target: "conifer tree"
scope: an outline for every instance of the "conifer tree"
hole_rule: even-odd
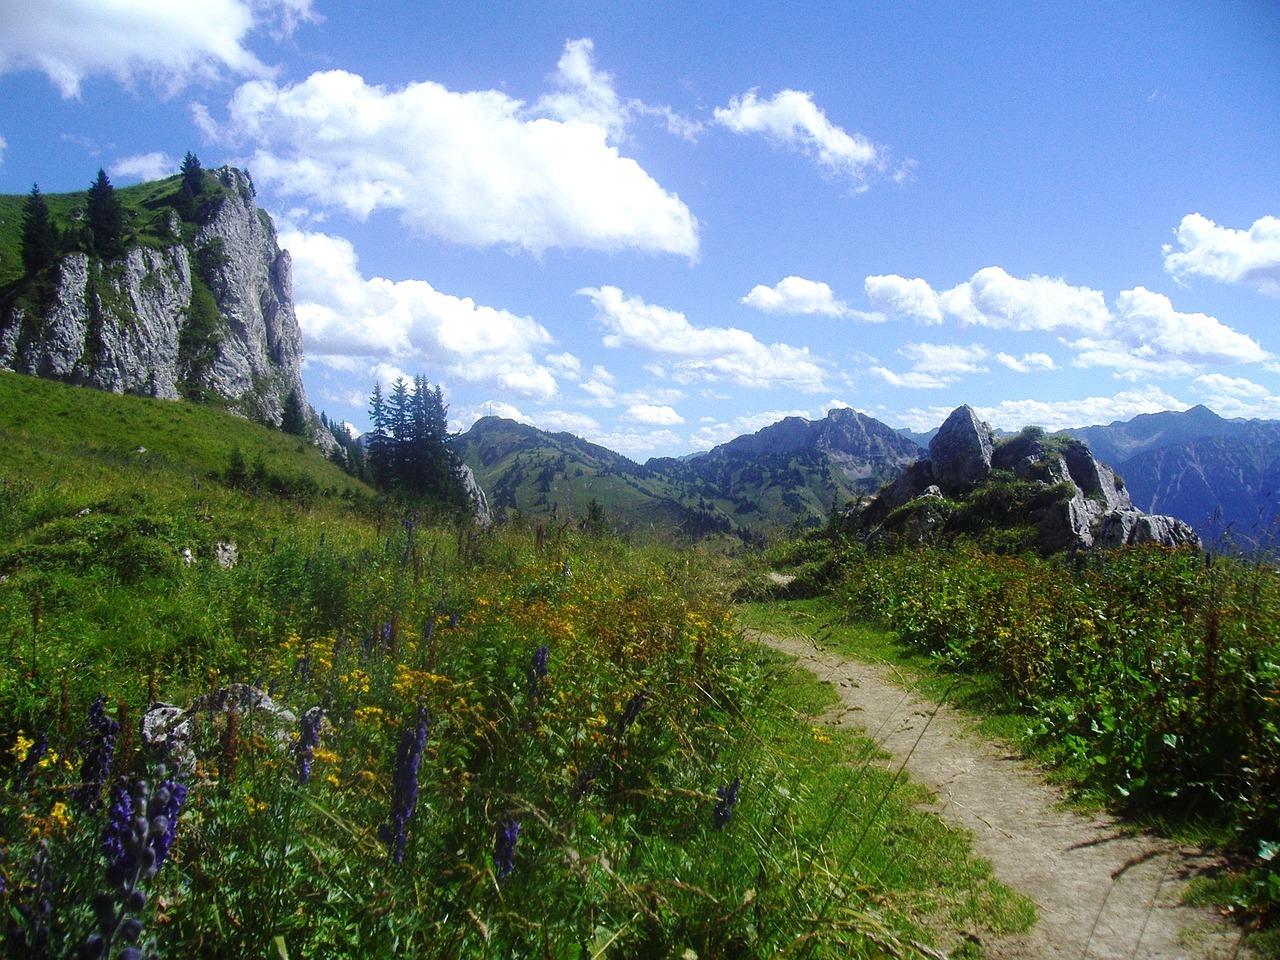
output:
[[[57,254],[57,231],[51,219],[48,206],[37,185],[33,185],[32,189],[24,205],[22,232],[22,258],[25,270],[29,275],[37,272],[53,262]]]
[[[366,440],[366,459],[374,481],[380,487],[388,486],[390,479],[386,457],[387,449],[387,430],[386,407],[380,384],[376,382],[370,400],[369,413],[371,427]]]
[[[88,198],[87,220],[93,252],[107,258],[119,256],[124,251],[124,210],[104,170],[100,168],[96,179],[89,189]]]
[[[297,390],[293,389],[289,393],[283,408],[281,428],[285,433],[303,437],[307,431],[307,418],[304,406]]]
[[[188,150],[184,157],[180,169],[184,185],[186,185],[193,196],[199,196],[203,190],[203,169],[197,156]]]

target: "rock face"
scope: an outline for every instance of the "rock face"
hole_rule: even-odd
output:
[[[287,398],[294,391],[308,411],[301,373],[302,342],[293,302],[289,253],[281,250],[270,218],[257,208],[248,177],[229,166],[216,172],[224,190],[202,210],[198,229],[190,243],[176,242],[161,249],[136,245],[117,260],[105,261],[79,253],[65,255],[56,268],[56,285],[43,310],[12,303],[0,316],[0,368],[108,390],[171,399],[194,395],[219,398],[241,414],[279,427]]]
[[[986,478],[991,470],[994,442],[990,427],[979,419],[971,407],[964,405],[953,411],[929,444],[929,460],[932,465],[933,475],[939,486],[950,488],[960,487]]]
[[[1083,441],[1062,437],[1049,439],[1034,428],[997,444],[988,425],[980,421],[972,409],[965,405],[952,412],[931,442],[927,458],[914,464],[885,488],[863,515],[864,528],[882,534],[895,524],[891,516],[902,507],[913,505],[896,525],[896,534],[915,541],[927,539],[965,511],[967,502],[998,474],[1031,485],[1033,494],[1027,497],[1023,515],[1005,518],[1011,523],[1035,525],[1041,550],[1049,551],[1158,542],[1168,546],[1201,545],[1198,536],[1187,523],[1171,517],[1148,514],[1135,508],[1119,476],[1108,466],[1095,459]]]

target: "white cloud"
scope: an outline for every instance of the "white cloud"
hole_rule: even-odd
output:
[[[954,383],[967,374],[985,372],[986,368],[979,364],[990,356],[985,348],[977,344],[966,346],[950,344],[913,343],[902,346],[897,352],[912,362],[911,370],[904,373],[896,373],[882,366],[872,366],[869,372],[895,387],[917,389],[937,389]]]
[[[621,155],[610,139],[624,118],[606,75],[591,68],[589,41],[568,44],[559,75],[564,90],[533,109],[497,90],[457,93],[430,81],[393,89],[368,84],[359,76],[339,70],[316,73],[297,85],[281,86],[265,80],[243,84],[229,104],[229,133],[257,144],[249,163],[259,182],[271,182],[281,192],[364,219],[379,209],[398,212],[404,224],[421,234],[472,247],[498,245],[539,254],[551,248],[672,253],[694,259],[698,251],[698,222],[678,196],[663,189],[632,159]],[[553,108],[559,119],[544,115]]]
[[[558,375],[567,379],[578,379],[581,372],[581,360],[574,355],[568,352],[557,354],[549,354],[544,357],[544,362]]]
[[[938,295],[926,281],[920,278],[908,279],[895,275],[867,276],[864,282],[864,290],[875,309],[892,314],[901,314],[931,323],[942,323],[944,318]]]
[[[163,152],[152,152],[150,153],[123,158],[111,164],[110,173],[113,178],[135,178],[141,181],[148,181],[162,179],[178,172],[179,163]]]
[[[1163,248],[1165,270],[1181,282],[1192,276],[1204,276],[1227,283],[1239,283],[1253,287],[1272,296],[1280,296],[1280,217],[1266,216],[1258,219],[1247,231],[1222,227],[1198,213],[1184,216],[1176,233],[1181,250],[1175,252],[1167,243]]]
[[[1193,375],[1202,365],[1261,362],[1272,358],[1253,338],[1235,331],[1211,316],[1176,312],[1169,298],[1140,287],[1121,292],[1111,310],[1100,291],[1070,285],[1061,279],[1033,276],[1027,279],[1014,278],[1000,267],[988,267],[976,272],[970,280],[938,293],[926,281],[891,275],[866,277],[865,288],[873,305],[886,312],[938,323],[949,318],[965,324],[1015,332],[1072,332],[1083,335],[1069,345],[1078,352],[1075,366],[1113,368],[1117,377],[1136,381],[1148,377],[1183,377]],[[1020,360],[1006,351],[995,359],[1017,372],[1055,369],[1055,363],[1044,353],[1025,354]]]
[[[1195,378],[1194,384],[1199,387],[1207,394],[1218,396],[1245,397],[1266,397],[1270,393],[1269,389],[1246,378],[1232,377],[1221,374],[1207,374]]]
[[[803,314],[816,314],[839,317],[847,314],[850,310],[845,303],[836,299],[830,286],[824,282],[810,280],[796,276],[788,276],[771,288],[763,285],[757,285],[741,299],[742,303],[768,313]]]
[[[1047,371],[1056,369],[1056,365],[1052,357],[1045,353],[1040,352],[1024,354],[1020,359],[1004,352],[996,353],[995,358],[999,363],[1018,373],[1028,373],[1036,370]]]
[[[942,293],[940,299],[943,310],[967,323],[1014,331],[1069,329],[1085,332],[1101,332],[1108,327],[1110,316],[1102,293],[1088,288],[1071,286],[1061,279],[1033,276],[1027,279],[1015,278],[999,267],[990,267],[977,271],[970,280]]]
[[[1228,327],[1216,319],[1201,313],[1190,314],[1177,312],[1167,296],[1138,287],[1121,293],[1117,300],[1113,327],[1105,338],[1083,338],[1070,345],[1080,352],[1075,362],[1078,367],[1113,367],[1118,378],[1135,381],[1155,376],[1172,377],[1192,377],[1203,365],[1261,362],[1272,358],[1255,340]]]
[[[66,98],[79,97],[82,81],[91,76],[107,75],[128,86],[139,78],[148,79],[170,94],[191,82],[212,80],[225,74],[264,77],[271,72],[244,44],[249,34],[264,28],[278,37],[290,33],[300,22],[317,19],[311,8],[311,0],[203,0],[197,13],[190,5],[157,0],[14,0],[0,4],[0,73],[29,68],[42,71]]]
[[[620,418],[625,421],[658,426],[673,426],[685,423],[684,419],[671,406],[648,404],[632,404]]]
[[[1194,384],[1200,391],[1206,403],[1220,415],[1226,417],[1274,419],[1280,418],[1280,396],[1273,395],[1269,389],[1245,378],[1235,378],[1217,374],[1208,374],[1196,378]]]
[[[3,165],[4,154],[7,144],[4,138],[0,135],[0,165]]]
[[[760,100],[753,89],[739,97],[732,97],[727,107],[714,109],[714,117],[718,123],[739,134],[759,134],[809,155],[831,174],[849,180],[859,189],[864,189],[868,172],[884,168],[885,159],[881,150],[860,134],[850,134],[830,121],[823,110],[815,104],[811,93],[787,89],[766,100]]]
[[[621,137],[630,118],[630,109],[619,97],[614,87],[612,75],[596,69],[593,58],[594,44],[589,38],[567,41],[556,71],[550,78],[560,88],[560,92],[543,95],[538,102],[538,107],[561,120],[581,122],[603,128],[613,140]]]
[[[1186,410],[1190,406],[1152,385],[1140,390],[1124,391],[1108,397],[1096,396],[1064,401],[1047,401],[1028,399],[1003,401],[993,406],[974,406],[981,419],[1002,430],[1016,431],[1027,425],[1039,425],[1051,431],[1126,420],[1138,415],[1173,410]],[[901,422],[909,429],[922,432],[938,427],[952,411],[950,407],[934,406],[925,408],[913,408],[900,415],[886,414],[894,422]]]
[[[598,319],[609,332],[602,340],[606,346],[616,348],[629,347],[671,358],[669,366],[661,371],[679,382],[728,380],[742,386],[767,388],[784,386],[809,391],[824,390],[825,373],[808,350],[780,343],[765,345],[748,332],[734,328],[694,326],[682,313],[646,303],[639,296],[625,297],[619,287],[605,286],[600,288],[583,288],[577,292],[591,298],[596,308]]]
[[[291,252],[294,269],[297,312],[308,354],[322,364],[341,366],[341,358],[370,358],[390,365],[447,370],[451,375],[473,383],[487,383],[538,400],[547,400],[558,391],[553,369],[536,361],[534,353],[554,342],[549,332],[534,320],[436,291],[426,281],[367,278],[361,274],[355,252],[349,240],[324,234],[286,230],[281,233],[281,244]]]

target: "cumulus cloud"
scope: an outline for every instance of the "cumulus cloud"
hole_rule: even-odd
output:
[[[227,74],[262,78],[271,72],[245,45],[248,35],[264,29],[278,37],[291,33],[300,22],[317,19],[308,0],[203,0],[196,16],[188,5],[152,0],[37,0],[14,0],[0,5],[0,73],[30,68],[43,72],[66,99],[79,96],[84,79],[105,74],[127,85],[142,77],[171,94],[191,82],[208,81]]]
[[[393,89],[367,84],[362,77],[340,70],[315,73],[299,84],[282,86],[267,80],[247,82],[233,95],[226,135],[246,139],[257,145],[249,162],[256,178],[286,194],[363,219],[379,209],[397,212],[406,226],[420,234],[474,247],[502,246],[539,255],[551,248],[668,253],[694,258],[698,251],[698,221],[676,194],[664,190],[635,160],[621,155],[613,140],[627,113],[612,94],[611,79],[591,66],[589,42],[570,42],[560,66],[561,90],[533,108],[496,90],[459,93],[429,81]]]
[[[673,426],[683,424],[685,420],[672,407],[664,405],[644,404],[633,404],[627,408],[621,419],[625,421],[658,426]]]
[[[884,169],[886,162],[884,152],[861,134],[851,134],[829,120],[824,111],[815,104],[812,93],[786,89],[762,101],[753,89],[739,97],[732,97],[727,107],[714,109],[715,122],[738,134],[759,134],[808,155],[830,174],[850,182],[859,190],[865,189],[868,173]]]
[[[784,386],[807,391],[824,390],[824,371],[807,349],[780,343],[765,345],[748,332],[735,328],[694,326],[682,313],[646,303],[638,296],[626,297],[618,287],[605,286],[600,288],[583,288],[577,292],[593,300],[600,323],[609,331],[602,341],[609,347],[639,349],[670,359],[657,375],[667,375],[682,383],[698,381],[729,381],[742,386],[767,388]]]
[[[556,369],[563,369],[567,361],[562,354],[549,363],[539,362],[535,355],[554,342],[549,332],[533,319],[436,291],[425,280],[394,280],[362,276],[352,243],[342,238],[321,233],[286,230],[281,234],[281,244],[291,252],[294,268],[296,309],[309,356],[319,363],[342,368],[353,358],[394,366],[437,369],[471,383],[488,384],[537,400],[546,400],[557,393]]]
[[[1028,373],[1034,371],[1047,371],[1056,369],[1056,365],[1052,357],[1045,353],[1039,352],[1025,354],[1020,358],[1001,352],[996,354],[995,359],[1005,367],[1019,373]]]
[[[920,278],[909,279],[894,275],[867,276],[864,282],[864,288],[869,300],[876,309],[889,314],[900,314],[934,324],[942,323],[944,319],[939,296],[925,280]]]
[[[110,173],[113,178],[135,178],[141,181],[158,180],[178,172],[179,163],[163,152],[152,152],[120,159],[111,165]]]
[[[1121,293],[1117,300],[1113,327],[1105,338],[1082,338],[1071,345],[1080,352],[1075,362],[1080,367],[1111,367],[1117,377],[1135,381],[1153,376],[1182,377],[1194,375],[1203,365],[1263,362],[1273,357],[1252,338],[1233,330],[1214,318],[1201,313],[1188,314],[1175,311],[1169,297],[1138,287]]]
[[[897,352],[912,363],[911,369],[903,373],[896,373],[882,366],[874,366],[870,368],[871,373],[893,386],[906,388],[931,389],[943,387],[956,382],[967,374],[985,372],[987,368],[980,364],[990,356],[983,346],[976,344],[968,346],[952,344],[913,343],[904,345]]]
[[[810,280],[796,276],[788,276],[772,287],[757,285],[741,299],[742,303],[768,313],[801,314],[817,314],[837,317],[846,315],[850,312],[846,303],[836,299],[830,286],[824,282]]]
[[[1196,378],[1193,385],[1200,390],[1205,402],[1220,415],[1229,418],[1235,417],[1273,419],[1280,418],[1280,396],[1276,396],[1266,387],[1244,378],[1230,377],[1219,374],[1208,374]]]
[[[799,417],[810,419],[812,415],[810,411],[801,409],[761,411],[740,416],[730,421],[717,421],[713,418],[705,418],[704,425],[698,428],[689,439],[695,449],[707,450],[741,436],[753,433],[789,417]]]
[[[1242,284],[1253,287],[1268,295],[1280,297],[1280,217],[1266,216],[1259,219],[1247,230],[1222,227],[1197,212],[1183,217],[1176,234],[1181,249],[1176,251],[1167,243],[1163,248],[1165,270],[1181,282],[1192,276],[1205,276],[1222,282]]]
[[[1118,378],[1133,380],[1156,376],[1181,377],[1192,375],[1204,365],[1261,362],[1273,357],[1257,341],[1202,313],[1178,313],[1167,296],[1139,287],[1121,293],[1110,308],[1102,292],[1069,284],[1062,279],[1033,276],[1027,279],[1015,278],[997,266],[977,271],[970,280],[938,293],[926,281],[891,275],[866,277],[865,288],[873,305],[887,313],[935,323],[950,319],[964,324],[1014,332],[1052,332],[1078,335],[1069,345],[1079,353],[1074,362],[1079,367],[1110,367]],[[1028,354],[1019,359],[1005,352],[995,359],[1017,372],[1055,368],[1053,360],[1043,353]]]

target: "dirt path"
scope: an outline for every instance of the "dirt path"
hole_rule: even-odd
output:
[[[1117,822],[1104,816],[1087,817],[1061,807],[1062,793],[1045,782],[1031,763],[966,730],[953,710],[919,698],[893,683],[889,667],[850,661],[827,652],[809,638],[793,638],[757,633],[756,639],[792,656],[838,690],[843,703],[827,719],[837,725],[857,725],[893,756],[892,769],[904,766],[911,777],[935,792],[937,814],[973,833],[977,853],[991,862],[1000,881],[1036,901],[1040,920],[1027,935],[982,944],[984,956],[997,960],[1061,958],[1076,960],[1194,960],[1250,956],[1238,948],[1239,933],[1210,910],[1178,904],[1188,877],[1211,864],[1210,858],[1149,835],[1123,830]]]

